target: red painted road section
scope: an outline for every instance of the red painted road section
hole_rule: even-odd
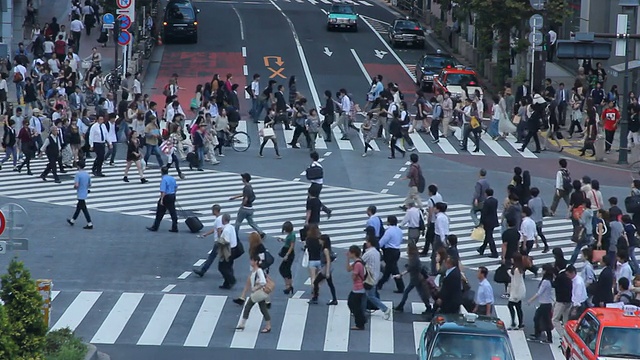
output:
[[[371,77],[379,74],[383,76],[383,84],[386,86],[389,82],[393,82],[397,83],[400,89],[405,96],[405,100],[410,107],[416,98],[415,95],[416,85],[406,72],[402,66],[398,64],[378,64],[371,63],[363,65]]]
[[[178,82],[181,89],[178,94],[179,101],[185,111],[189,113],[189,104],[195,93],[195,89],[198,84],[203,84],[212,80],[214,74],[219,74],[221,79],[226,79],[226,74],[230,73],[234,76],[232,82],[240,85],[238,91],[242,113],[246,113],[248,109],[244,97],[245,77],[243,73],[244,58],[240,52],[173,52],[169,53],[165,52],[161,64],[159,72],[153,87],[152,100],[164,107],[165,97],[162,93],[165,86],[174,72],[179,75]]]

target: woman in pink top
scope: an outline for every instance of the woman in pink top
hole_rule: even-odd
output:
[[[347,255],[347,270],[352,273],[353,286],[348,298],[348,306],[354,317],[355,322],[355,326],[351,327],[351,330],[364,330],[366,319],[364,312],[364,304],[366,304],[366,296],[364,286],[364,281],[367,275],[364,263],[361,259],[361,250],[357,245],[352,245],[349,249]]]

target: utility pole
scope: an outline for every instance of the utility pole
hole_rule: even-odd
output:
[[[119,82],[118,80],[120,76],[117,71],[118,65],[118,48],[121,46],[118,44],[118,40],[120,33],[120,21],[117,16],[114,21],[114,27],[113,31],[114,33],[114,50],[115,54],[114,59],[114,67],[112,71],[112,74],[111,78],[114,84],[112,84],[112,90],[113,102],[116,107],[118,103],[118,90]]]

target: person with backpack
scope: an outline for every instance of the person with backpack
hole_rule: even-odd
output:
[[[415,244],[409,243],[407,247],[407,251],[408,263],[407,262],[406,270],[401,273],[393,276],[397,279],[409,273],[410,279],[409,284],[405,289],[401,301],[394,309],[397,312],[404,312],[404,306],[408,298],[409,293],[415,288],[426,308],[423,314],[427,314],[432,311],[430,301],[430,297],[431,295],[429,287],[422,286],[429,281],[428,273],[426,277],[422,274],[424,273],[417,246]]]
[[[410,155],[410,159],[411,163],[407,175],[404,179],[409,181],[409,191],[407,196],[405,199],[404,204],[399,207],[404,211],[408,210],[407,209],[407,205],[411,202],[415,203],[418,208],[422,209],[423,206],[421,198],[420,193],[424,192],[426,183],[419,164],[419,156],[415,153]]]
[[[570,173],[567,167],[567,159],[560,159],[558,162],[560,167],[556,174],[555,185],[555,190],[552,202],[550,208],[549,208],[551,216],[555,216],[556,211],[560,200],[564,201],[568,208],[570,207],[569,203],[572,186],[572,181]]]
[[[365,265],[361,258],[361,249],[356,245],[351,245],[347,254],[347,263],[346,265],[347,271],[351,272],[352,283],[352,289],[348,297],[348,305],[350,312],[354,315],[355,324],[351,328],[351,330],[364,330],[366,319],[363,304],[366,300],[365,283],[367,283],[367,286],[371,286],[371,282],[372,274],[367,272]]]
[[[430,132],[433,139],[432,142],[434,144],[439,142],[439,127],[441,122],[444,118],[444,111],[441,104],[437,102],[436,98],[432,97],[430,100],[433,109],[432,112],[432,119],[430,127]]]
[[[622,221],[626,234],[628,245],[628,252],[629,262],[634,274],[640,274],[640,267],[638,266],[638,262],[635,257],[635,251],[639,244],[639,240],[637,234],[637,229],[632,220],[631,215],[622,215]]]
[[[626,305],[640,306],[640,300],[636,299],[633,294],[630,290],[630,283],[629,279],[625,278],[620,278],[617,283],[619,292],[614,297],[614,302],[621,302]]]

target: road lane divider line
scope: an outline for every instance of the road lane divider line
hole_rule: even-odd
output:
[[[339,301],[337,305],[330,306],[328,311],[324,345],[324,351],[347,352],[349,345],[350,321],[351,320],[350,311],[346,301]]]
[[[122,293],[117,302],[93,337],[90,342],[93,344],[115,344],[115,343],[129,320],[138,306],[144,295],[144,293]]]
[[[242,48],[242,56],[246,58],[247,55],[246,48],[244,45]]]
[[[161,345],[175,319],[176,316],[186,296],[182,294],[165,294],[158,305],[136,345],[153,345],[157,346]]]
[[[164,289],[163,287],[162,292],[167,293],[173,290],[176,286],[175,284],[171,284],[167,285]]]
[[[280,350],[301,351],[303,340],[307,319],[309,304],[307,299],[288,299],[286,308],[276,349]]]
[[[385,301],[382,303],[391,310],[391,317],[387,320],[384,319],[381,311],[377,311],[373,314],[371,314],[369,319],[370,325],[370,344],[369,353],[379,353],[394,354],[394,338],[393,307],[393,303],[390,301]]]
[[[235,6],[232,6],[232,8],[236,14],[238,18],[239,22],[240,29],[241,39],[243,42],[245,39],[244,26],[243,21],[239,12]]]
[[[364,17],[360,15],[360,19],[367,25],[380,41],[387,49],[389,52],[396,60],[402,67],[410,78],[412,79],[415,84],[416,80],[415,76],[406,65],[400,58],[394,50],[382,37],[369,22]]]
[[[192,271],[187,271],[183,272],[180,276],[179,274],[178,279],[183,280],[190,276],[191,272]]]
[[[188,335],[183,346],[194,347],[208,347],[222,312],[228,296],[221,296],[207,295],[204,300],[193,323]]]
[[[51,329],[52,331],[61,329],[67,327],[73,331],[74,331],[86,316],[102,294],[102,292],[86,291],[81,291],[74,300],[68,307]]]
[[[319,112],[319,107],[322,103],[319,98],[315,83],[310,71],[310,69],[305,54],[294,25],[290,18],[283,11],[273,0],[268,0],[281,14],[287,21],[288,23],[295,42],[299,57],[301,61],[304,73],[311,92],[312,98],[314,102],[314,106]],[[320,114],[321,120],[325,118]]]
[[[373,82],[365,67],[364,66],[355,49],[350,49],[351,52],[356,62],[364,75],[368,82],[369,83]]]

